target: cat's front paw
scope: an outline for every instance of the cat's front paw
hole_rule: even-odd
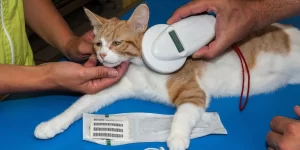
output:
[[[189,137],[179,133],[175,133],[170,135],[167,141],[167,144],[169,148],[169,150],[184,150],[188,149],[190,142],[190,141]]]
[[[63,132],[63,130],[62,129],[58,129],[56,125],[51,123],[52,122],[43,122],[39,124],[36,128],[34,134],[35,137],[39,139],[49,139],[53,137],[59,133]]]

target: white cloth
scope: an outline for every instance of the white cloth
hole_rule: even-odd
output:
[[[91,114],[83,114],[83,140],[92,142],[103,145],[111,145],[111,146],[127,144],[131,143],[150,142],[166,142],[169,134],[173,115],[168,115],[148,113],[124,113],[120,114],[107,115]],[[224,127],[219,117],[218,113],[210,112],[206,112],[202,117],[195,127],[192,131],[190,138],[192,139],[204,136],[211,134],[227,134],[227,131]]]

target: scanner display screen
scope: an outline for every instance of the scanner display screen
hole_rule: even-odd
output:
[[[177,35],[175,31],[173,30],[169,32],[169,34],[178,51],[180,54],[183,50],[184,52],[184,48]]]

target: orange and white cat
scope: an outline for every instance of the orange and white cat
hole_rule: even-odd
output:
[[[167,142],[169,149],[174,150],[186,150],[189,146],[190,140],[189,136],[192,129],[205,111],[209,104],[211,97],[240,96],[242,78],[240,61],[237,54],[231,49],[219,57],[209,61],[189,59],[180,71],[170,74],[160,74],[148,69],[141,58],[141,41],[145,32],[148,28],[149,12],[147,5],[142,4],[135,9],[129,20],[107,19],[101,17],[85,9],[85,11],[93,26],[95,35],[94,42],[94,48],[97,54],[97,58],[104,66],[111,67],[117,66],[122,62],[127,61],[132,62],[125,76],[116,84],[96,94],[88,95],[83,96],[70,107],[61,114],[48,121],[38,125],[34,133],[35,137],[42,139],[47,139],[51,138],[67,129],[73,122],[81,118],[83,113],[92,113],[97,111],[103,107],[123,98],[136,97],[177,107],[177,111],[174,115],[170,133]],[[296,28],[275,23],[259,31],[254,32],[238,44],[242,51],[250,70],[251,78],[251,84],[250,95],[272,92],[288,84],[296,84],[300,83],[300,31]]]

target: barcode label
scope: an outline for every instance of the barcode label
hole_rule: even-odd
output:
[[[105,133],[93,133],[93,136],[96,137],[103,137],[110,138],[108,137],[117,138],[123,138],[123,134],[119,134]]]
[[[94,126],[112,126],[119,127],[123,127],[123,124],[113,123],[94,123]]]
[[[129,123],[127,118],[123,117],[119,117],[113,116],[114,117],[106,116],[98,116],[91,119],[90,130],[90,135],[92,138],[103,139],[108,139],[112,140],[121,139],[128,139],[130,135],[129,134]]]
[[[115,128],[97,128],[95,126],[93,130],[96,131],[106,131],[119,132],[123,132],[123,129]]]

